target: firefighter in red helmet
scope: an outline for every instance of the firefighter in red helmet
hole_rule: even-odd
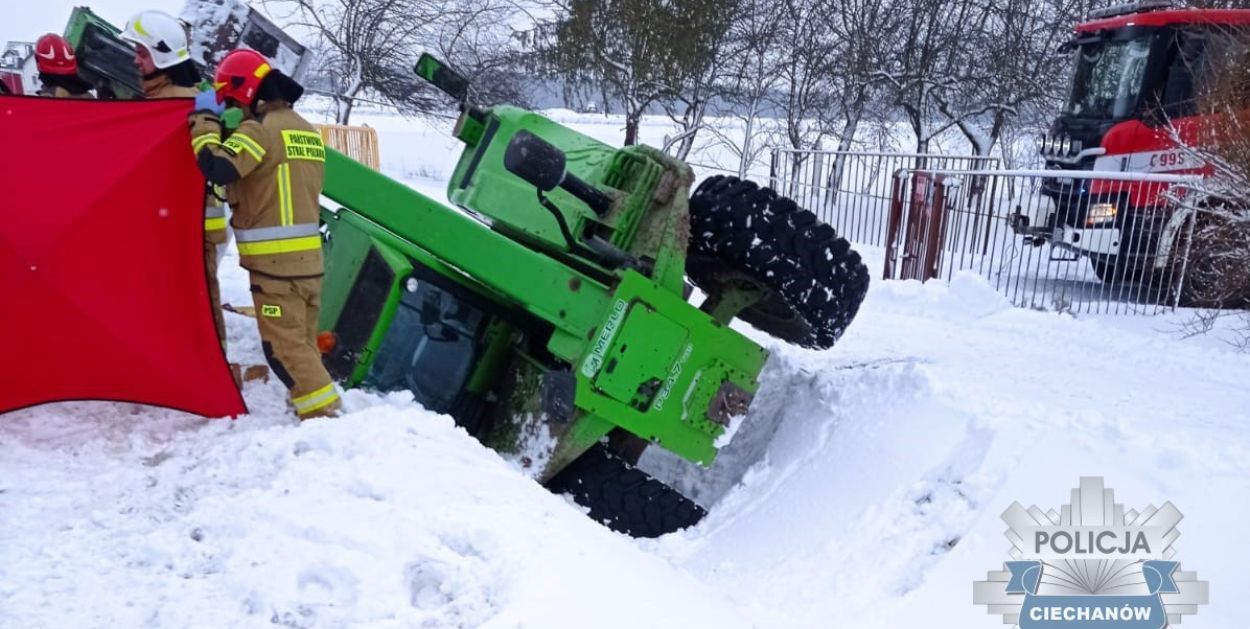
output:
[[[36,65],[41,83],[38,95],[48,97],[89,99],[94,97],[90,94],[91,86],[77,75],[77,62],[74,50],[64,38],[58,35],[50,33],[42,36],[37,40],[35,48]]]
[[[323,270],[322,244],[319,229],[319,199],[324,178],[325,149],[318,131],[291,108],[303,93],[303,87],[272,66],[264,56],[247,48],[229,52],[215,71],[215,92],[200,92],[191,119],[192,146],[204,176],[214,184],[227,186],[232,199],[237,199],[231,222],[243,267],[248,270],[263,351],[273,373],[288,387],[292,404],[300,419],[337,415],[341,404],[338,392],[322,362],[316,339]],[[220,115],[226,104],[239,107],[245,112],[245,120],[224,140]]]

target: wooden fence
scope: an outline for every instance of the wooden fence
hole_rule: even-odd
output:
[[[317,124],[317,128],[326,145],[376,170],[380,170],[380,155],[377,130],[369,127],[336,125],[332,124]]]

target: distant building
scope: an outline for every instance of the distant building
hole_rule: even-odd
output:
[[[33,93],[37,87],[31,88],[23,70],[29,59],[33,68],[33,57],[34,45],[29,42],[7,42],[0,52],[0,80],[4,85],[5,91],[15,93]]]
[[[25,94],[35,94],[41,86],[38,76],[37,62],[33,50],[24,58],[20,70],[23,88]]]
[[[0,70],[16,70],[20,69],[23,63],[33,52],[34,48],[34,44],[30,42],[7,42],[2,50],[0,50]]]

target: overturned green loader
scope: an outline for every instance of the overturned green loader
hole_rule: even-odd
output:
[[[568,493],[608,527],[637,536],[657,536],[695,523],[705,513],[701,507],[632,466],[646,446],[660,446],[696,464],[712,465],[718,437],[746,414],[769,352],[728,325],[737,316],[782,339],[819,350],[831,346],[851,321],[867,289],[868,275],[858,256],[825,225],[774,192],[728,176],[708,179],[691,195],[693,173],[687,165],[647,146],[609,147],[530,111],[505,106],[475,107],[468,82],[434,58],[423,55],[416,72],[462,103],[454,134],[467,145],[448,186],[449,207],[331,150],[327,154],[323,213],[327,265],[320,323],[326,367],[343,384],[382,391],[409,390],[425,408],[451,415],[466,431],[520,465],[555,492]],[[688,279],[708,296],[698,307],[686,301],[692,292]]]

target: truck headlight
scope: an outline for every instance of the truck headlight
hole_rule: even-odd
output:
[[[1117,213],[1117,208],[1115,204],[1111,203],[1097,203],[1090,206],[1086,215],[1086,225],[1091,227],[1113,222]]]

